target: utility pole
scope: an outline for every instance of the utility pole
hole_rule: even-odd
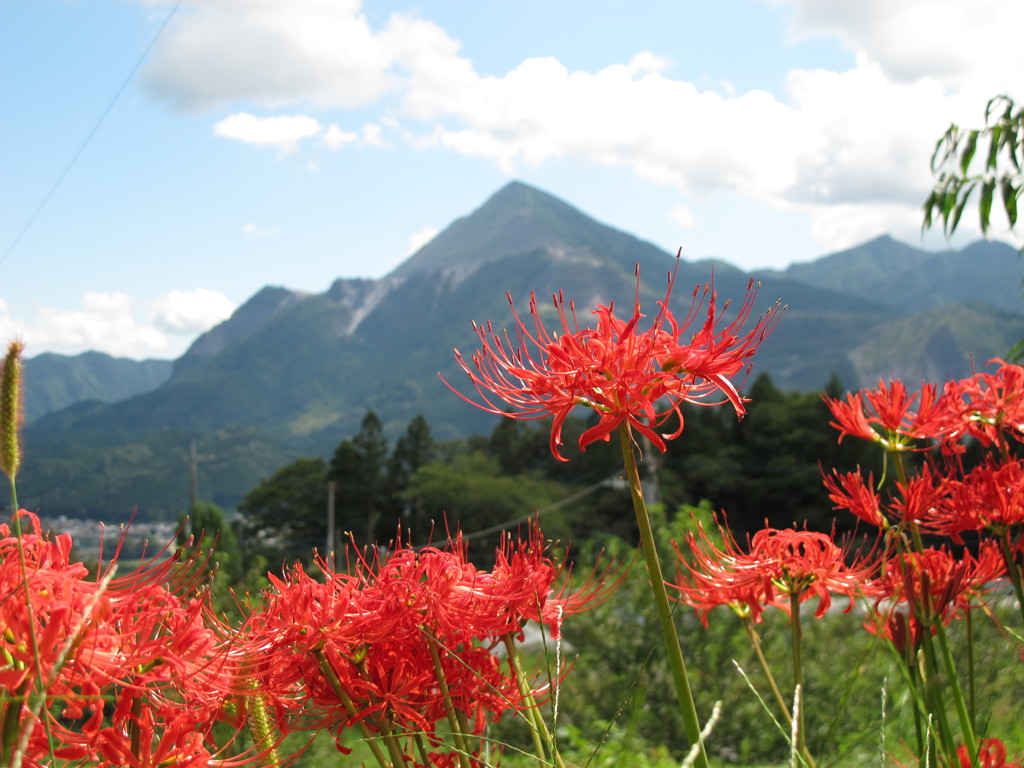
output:
[[[327,530],[325,559],[333,570],[334,565],[335,543],[335,498],[336,482],[331,479],[328,483],[327,514]]]
[[[189,462],[189,483],[188,514],[192,514],[197,503],[197,468],[199,460],[206,460],[214,458],[213,454],[198,455],[196,441],[192,440],[190,444],[190,452],[187,458]]]
[[[645,503],[649,506],[660,502],[660,488],[658,476],[661,461],[655,454],[653,446],[647,438],[643,438],[640,444],[643,448],[639,471],[641,478],[641,484]]]

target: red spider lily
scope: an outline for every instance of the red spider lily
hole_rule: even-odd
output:
[[[876,442],[889,451],[924,450],[930,447],[912,442],[933,439],[945,441],[953,439],[961,433],[962,429],[958,416],[959,404],[953,391],[944,391],[940,396],[934,384],[923,384],[919,393],[909,393],[901,380],[894,380],[887,384],[880,380],[877,388],[848,394],[845,401],[822,396],[836,421],[830,424],[840,431],[839,441],[848,435]],[[913,409],[916,400],[918,405]]]
[[[753,310],[757,290],[752,280],[735,320],[722,328],[716,292],[711,285],[694,289],[688,314],[680,324],[668,308],[676,272],[671,273],[667,292],[650,327],[642,332],[638,327],[642,317],[639,301],[639,271],[637,267],[637,296],[628,322],[615,317],[613,305],[596,307],[596,327],[579,329],[573,303],[567,304],[561,292],[553,298],[563,332],[553,336],[544,325],[533,293],[530,297],[531,331],[519,317],[508,295],[515,323],[515,343],[506,332],[500,335],[490,325],[474,326],[482,347],[472,355],[472,367],[456,349],[455,358],[479,393],[483,403],[475,402],[445,383],[468,402],[492,413],[525,419],[553,417],[550,445],[553,456],[566,461],[560,453],[562,427],[570,412],[578,405],[592,407],[599,415],[599,423],[580,435],[580,450],[596,440],[605,440],[623,422],[647,437],[660,451],[666,450],[664,440],[677,438],[683,430],[682,403],[730,402],[740,417],[746,411],[732,379],[747,366],[760,343],[775,328],[782,313],[778,303],[766,312],[747,333],[740,332]],[[707,307],[705,322],[697,330],[690,330],[706,301]],[[674,416],[679,426],[667,435],[657,431]]]
[[[860,473],[837,473],[824,476],[823,482],[836,509],[845,509],[864,521],[886,530],[891,525],[918,524],[932,519],[945,504],[951,489],[955,487],[955,481],[939,474],[926,464],[919,474],[895,485],[895,493],[890,494],[886,502],[882,504],[881,495],[874,491],[874,478],[870,473],[866,481]]]
[[[1014,529],[1024,523],[1024,461],[995,461],[991,459],[972,470],[952,485],[944,503],[933,508],[927,518],[926,525],[930,530],[950,536],[958,543],[963,543],[960,534],[966,531],[978,531],[987,530],[999,536],[1007,535]]]
[[[703,524],[698,524],[697,533],[687,535],[687,553],[683,552],[677,543],[673,542],[680,569],[679,583],[666,583],[666,585],[680,591],[680,600],[694,608],[704,625],[708,626],[708,614],[715,607],[726,605],[742,616],[749,616],[758,623],[765,604],[763,580],[755,574],[751,563],[745,561],[745,555],[739,548],[730,530],[724,526],[717,527],[722,546],[713,542],[704,529]]]
[[[994,373],[979,373],[972,377],[947,385],[951,396],[960,398],[962,404],[960,414],[968,434],[976,438],[985,446],[1001,442],[1003,435],[1009,435],[1019,441],[1024,440],[1024,368],[994,358],[988,363],[1000,365]]]
[[[876,493],[873,474],[869,474],[867,481],[859,471],[841,474],[833,469],[833,474],[824,476],[823,481],[831,499],[835,504],[834,509],[845,509],[860,519],[880,528],[887,528],[888,521],[882,510],[880,494]]]
[[[148,561],[119,579],[88,580],[85,566],[70,562],[71,537],[59,536],[51,540],[41,534],[38,517],[21,511],[28,524],[21,540],[26,576],[22,579],[17,544],[8,526],[0,526],[0,620],[5,628],[0,676],[21,699],[11,699],[0,708],[5,734],[27,733],[28,747],[24,764],[33,766],[49,756],[47,728],[52,735],[57,757],[99,765],[156,765],[170,759],[179,765],[225,765],[212,738],[213,724],[222,717],[228,697],[250,689],[240,678],[240,667],[229,643],[207,623],[209,612],[205,593],[195,593],[193,577],[177,578],[191,567],[175,558]],[[52,703],[60,703],[62,716],[82,721],[74,732],[53,716]],[[112,722],[104,721],[104,702],[118,702]],[[30,701],[40,701],[44,722],[32,712]],[[168,590],[168,586],[189,587],[187,598]],[[118,722],[116,712],[128,713]]]
[[[797,596],[800,603],[817,596],[816,617],[821,617],[829,610],[832,593],[845,594],[851,601],[846,610],[851,610],[855,598],[865,593],[865,587],[877,566],[868,558],[856,558],[848,565],[849,551],[835,543],[833,536],[805,530],[766,528],[755,533],[746,552],[740,550],[731,534],[722,528],[722,548],[711,543],[701,527],[698,538],[692,534],[687,538],[693,564],[677,549],[684,572],[682,583],[669,585],[682,591],[681,599],[701,612],[706,623],[706,612],[717,605],[727,604],[758,621],[764,606],[774,605],[788,611],[791,606],[790,596]]]
[[[976,761],[972,760],[972,755],[966,746],[960,745],[957,750],[958,768],[972,768],[975,764],[981,768],[1022,768],[1022,764],[1014,760],[1008,760],[1006,745],[999,739],[995,738],[987,738],[980,743]]]
[[[896,604],[890,604],[886,610],[879,610],[877,606],[870,614],[870,619],[863,624],[866,630],[887,640],[903,658],[907,664],[912,664],[922,641],[923,627],[914,617],[909,615]]]
[[[436,724],[448,717],[448,706],[461,713],[473,733],[481,733],[487,720],[524,704],[517,680],[493,652],[501,637],[520,634],[526,620],[554,621],[606,597],[610,589],[599,576],[590,580],[579,590],[569,593],[564,586],[564,565],[553,562],[538,526],[533,525],[527,538],[504,537],[490,573],[468,562],[460,535],[456,534],[445,549],[430,546],[419,550],[400,543],[393,551],[367,558],[356,550],[349,573],[335,573],[323,562],[325,581],[313,580],[298,566],[271,580],[274,589],[265,608],[247,621],[248,648],[264,691],[283,698],[287,728],[327,727],[336,734],[357,723],[376,731],[384,722],[434,738]],[[449,692],[441,696],[442,678]]]
[[[875,585],[880,595],[875,611],[884,615],[893,610],[901,603],[909,607],[915,620],[925,627],[933,628],[938,621],[947,624],[967,608],[971,600],[977,597],[986,589],[986,585],[1004,575],[1005,565],[997,544],[992,541],[983,541],[979,546],[977,556],[965,550],[959,559],[946,548],[932,548],[919,552],[909,552],[897,554],[886,562],[884,573]],[[879,611],[884,602],[887,607]]]

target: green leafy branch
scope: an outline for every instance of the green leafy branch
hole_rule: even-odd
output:
[[[941,217],[945,237],[951,236],[959,224],[963,211],[975,190],[979,191],[978,208],[980,225],[983,235],[987,236],[991,225],[992,208],[997,188],[1011,229],[1017,224],[1018,200],[1024,188],[1022,169],[1024,162],[1024,108],[1007,95],[999,95],[989,100],[985,112],[985,127],[980,129],[965,129],[952,123],[937,143],[931,160],[931,168],[936,177],[936,184],[924,204],[923,229],[931,228]]]

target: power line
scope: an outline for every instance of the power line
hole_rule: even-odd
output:
[[[614,486],[621,478],[621,473],[616,473],[564,498],[537,510],[533,513],[500,523],[487,528],[463,534],[461,538],[465,540],[474,539],[497,532],[506,530],[512,527],[523,523],[536,517],[570,503],[590,494],[603,487]]]
[[[178,11],[184,0],[177,0],[175,4],[137,60],[127,76],[116,91],[78,148],[12,241],[0,257],[0,267],[20,242],[44,209],[82,155],[133,79]]]

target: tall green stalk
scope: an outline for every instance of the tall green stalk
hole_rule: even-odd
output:
[[[699,752],[694,764],[700,768],[710,768],[702,740],[700,723],[677,630],[673,619],[650,517],[643,495],[634,448],[634,440],[628,423],[622,421],[618,428],[624,464],[640,534],[641,544],[649,574],[651,589],[662,630],[664,642],[670,663],[673,681],[680,707],[685,735],[691,745],[699,745]]]
[[[793,748],[802,761],[809,765],[814,765],[809,759],[809,755],[806,744],[805,705],[805,689],[802,671],[802,657],[801,653],[802,631],[800,612],[800,595],[796,592],[790,592],[790,616],[792,660],[794,681],[794,687],[801,692],[801,698],[800,705],[794,715],[793,729],[795,736]]]

